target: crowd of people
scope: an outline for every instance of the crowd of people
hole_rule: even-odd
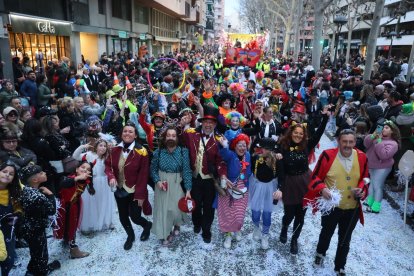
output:
[[[340,198],[322,217],[322,227],[315,255],[314,266],[322,266],[333,232],[338,227],[338,242],[335,260],[335,270],[338,275],[345,275],[345,266],[353,231],[359,218],[363,224],[363,211],[380,214],[386,177],[393,179],[398,159],[414,144],[414,85],[403,82],[390,63],[374,70],[370,80],[362,80],[363,65],[359,56],[350,64],[334,66],[326,61],[321,68],[313,68],[306,57],[298,61],[265,54],[254,68],[241,65],[228,66],[220,54],[199,51],[174,53],[156,58],[146,55],[139,57],[126,53],[109,56],[104,53],[95,65],[86,60],[76,66],[67,58],[49,61],[43,75],[22,65],[17,57],[13,58],[14,80],[2,80],[0,95],[0,223],[0,251],[2,275],[8,275],[16,260],[16,247],[29,247],[31,258],[27,267],[27,275],[46,275],[60,267],[59,261],[48,262],[47,231],[51,228],[56,239],[61,239],[71,258],[86,258],[90,253],[79,249],[75,236],[114,228],[115,208],[126,234],[124,250],[130,250],[135,242],[135,234],[131,221],[143,228],[139,241],[147,241],[152,232],[163,246],[169,246],[179,234],[185,213],[191,213],[194,233],[200,233],[205,244],[212,241],[212,226],[216,212],[224,248],[230,249],[233,243],[245,238],[242,232],[248,208],[254,225],[253,238],[263,250],[269,249],[269,233],[274,205],[283,202],[283,220],[275,223],[280,232],[279,241],[287,244],[290,226],[293,222],[290,240],[290,254],[299,254],[299,240],[308,204],[316,211],[316,201],[332,202]],[[308,167],[315,161],[315,150],[323,134],[337,141],[338,147],[322,152],[313,172]],[[154,199],[150,202],[148,190],[154,190]]]

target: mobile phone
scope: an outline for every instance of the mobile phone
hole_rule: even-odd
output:
[[[383,129],[383,126],[382,125],[378,125],[376,129],[376,132],[379,134],[381,134]]]

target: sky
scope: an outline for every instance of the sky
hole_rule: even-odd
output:
[[[233,28],[238,30],[241,31],[240,21],[239,14],[239,0],[224,0],[225,2],[225,12],[224,10],[225,16],[225,25],[227,26],[228,23],[231,23],[232,27]]]

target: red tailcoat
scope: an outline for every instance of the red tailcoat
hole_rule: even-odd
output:
[[[124,170],[125,180],[125,185],[130,188],[135,188],[134,199],[137,200],[144,200],[143,211],[145,215],[149,215],[152,213],[151,206],[148,200],[148,195],[147,186],[149,174],[149,156],[147,150],[141,146],[136,144],[133,150],[129,154],[125,162]],[[111,151],[105,162],[105,172],[108,177],[108,181],[115,179],[119,182],[119,164],[120,156],[122,153],[123,148],[118,146],[111,149]]]
[[[227,168],[219,153],[219,149],[218,142],[214,135],[206,142],[202,163],[202,174],[209,174],[208,167],[208,160],[211,164],[213,162],[217,170],[218,176],[227,175]],[[195,171],[196,165],[197,154],[199,147],[200,143],[201,133],[192,128],[190,128],[183,132],[183,140],[186,147],[188,148],[190,157],[190,163],[192,171]]]
[[[338,147],[334,149],[330,149],[322,152],[312,174],[311,181],[308,187],[308,191],[304,198],[303,204],[306,206],[317,198],[321,196],[321,193],[324,188],[327,188],[327,185],[323,182],[332,165],[336,157],[339,150]],[[368,177],[367,157],[363,152],[357,149],[357,155],[360,168],[360,177],[358,183],[358,188],[361,188],[365,194],[364,198],[360,200],[364,200],[368,193],[368,185],[365,185],[363,179]],[[363,226],[364,223],[364,219],[360,201],[358,201],[360,209],[360,221]],[[314,212],[318,211],[315,208],[313,211]]]

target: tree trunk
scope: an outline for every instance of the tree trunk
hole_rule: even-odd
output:
[[[351,44],[352,36],[354,21],[354,17],[352,17],[350,16],[348,20],[349,20],[348,29],[347,49],[346,52],[346,64],[350,63],[349,62],[350,56]]]
[[[323,18],[324,8],[319,1],[315,1],[314,8],[314,36],[313,40],[312,59],[312,65],[316,71],[320,69],[320,64],[322,49],[322,44],[319,42],[323,39],[322,38]]]
[[[295,38],[294,57],[294,61],[297,61],[300,50],[300,29],[302,21],[303,7],[303,1],[305,0],[298,0],[297,9],[297,14],[295,14]]]
[[[364,80],[368,80],[371,78],[371,74],[376,52],[377,38],[379,33],[380,27],[380,19],[381,19],[384,7],[385,0],[377,0],[372,23],[372,26],[369,34],[367,46],[367,53],[366,58],[365,69],[363,78]]]
[[[286,52],[287,54],[288,49],[290,46],[290,35],[292,28],[292,24],[294,12],[296,9],[296,4],[297,0],[292,0],[291,5],[291,13],[287,21],[285,32],[284,44],[282,56],[287,57]]]
[[[330,46],[330,57],[332,63],[334,60],[335,49],[336,37],[336,33],[337,32],[333,31],[332,36],[332,38]]]

